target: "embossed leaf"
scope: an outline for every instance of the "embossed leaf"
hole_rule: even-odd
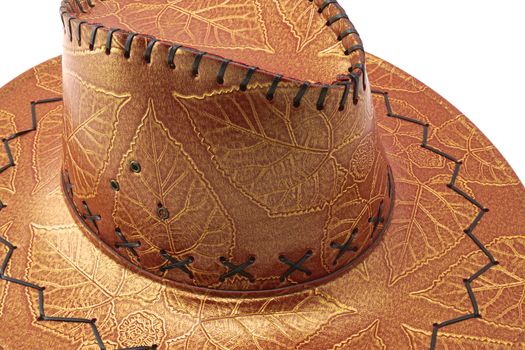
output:
[[[37,82],[37,86],[42,88],[48,91],[58,94],[62,94],[62,67],[60,58],[55,58],[35,67],[34,69]]]
[[[338,42],[334,44],[323,50],[318,53],[318,56],[322,57],[329,56],[333,56],[347,59],[349,57],[344,54],[344,53],[346,49],[342,43],[343,42]]]
[[[373,82],[374,88],[385,91],[408,93],[415,94],[422,93],[421,98],[426,99],[433,96],[428,87],[409,74],[401,71],[387,62],[367,52],[366,62],[368,75]],[[437,110],[435,107],[434,112]]]
[[[5,111],[0,110],[0,139],[11,135],[17,131],[15,122],[14,121],[15,116]],[[15,184],[14,182],[17,170],[17,167],[11,167],[3,172],[0,177],[0,190],[6,190],[13,193],[15,192]],[[9,147],[15,163],[15,165],[20,155],[20,142],[18,138],[9,141]],[[1,168],[9,164],[9,158],[4,146],[3,141],[0,145],[0,168]]]
[[[60,105],[42,117],[38,122],[33,148],[33,166],[36,183],[33,194],[45,187],[52,182],[55,184],[55,188],[49,189],[50,193],[58,187],[58,182],[54,181],[59,175],[56,169],[60,169],[62,164],[62,146],[63,124],[63,106]]]
[[[175,39],[178,43],[193,46],[224,48],[250,49],[272,51],[267,41],[264,25],[261,19],[261,11],[257,2],[250,0],[208,0],[202,1],[181,0],[177,1],[160,1],[156,4],[136,3],[124,5],[117,15],[135,31],[144,32],[157,37],[167,39]]]
[[[326,23],[317,11],[318,7],[313,5],[311,2],[291,0],[286,0],[284,1],[276,1],[279,10],[282,14],[286,23],[291,27],[294,35],[298,40],[297,51],[300,52],[311,42],[316,39],[319,34],[325,29],[327,28]]]
[[[450,334],[440,331],[438,335],[436,350],[508,350],[513,345],[517,345],[508,342],[484,337],[483,338],[474,336]],[[431,340],[431,332],[420,330],[406,325],[402,325],[403,330],[408,339],[409,345],[411,350],[429,349]]]
[[[171,137],[170,133],[157,118],[153,101],[150,100],[147,110],[137,131],[129,151],[124,157],[118,178],[121,190],[117,192],[114,216],[115,221],[129,241],[140,240],[142,244],[140,248],[141,254],[157,263],[149,267],[157,271],[165,261],[158,252],[163,249],[180,260],[193,256],[195,261],[191,266],[196,280],[200,283],[216,282],[223,268],[219,261],[218,256],[229,256],[234,244],[234,228],[232,220],[228,217],[217,196],[189,156],[183,149],[181,144]],[[132,160],[138,162],[143,170],[139,174],[131,173],[129,164]],[[157,214],[159,203],[169,211],[169,218],[161,219]],[[167,273],[183,273],[180,271],[170,271]]]
[[[376,143],[375,134],[369,134],[364,136],[354,152],[352,158],[350,165],[350,174],[352,175],[354,182],[363,182],[368,176],[370,172],[373,168],[374,163],[379,152],[376,147]]]
[[[482,135],[478,129],[465,118],[461,117],[450,121],[437,130],[437,136],[440,141],[446,145],[463,151],[466,155],[463,160],[461,176],[467,181],[481,184],[504,185],[516,184],[520,182],[515,176],[511,168],[499,154],[495,147]]]
[[[461,196],[457,194],[446,186],[450,179],[450,175],[439,175],[421,184],[410,172],[410,166],[400,166],[398,172],[393,175],[396,180],[396,216],[393,220],[388,235],[384,236],[383,241],[387,262],[390,269],[390,285],[394,284],[420,267],[443,255],[454,247],[466,235],[462,232],[473,220],[477,214],[477,208]],[[457,186],[467,193],[474,196],[463,181],[458,181]],[[406,161],[398,159],[401,165]]]
[[[346,340],[331,347],[331,350],[352,350],[356,349],[365,350],[386,350],[386,346],[383,340],[379,337],[378,333],[379,327],[379,321],[375,321],[370,325],[366,328],[351,336]]]
[[[358,272],[362,279],[368,282],[369,282],[370,278],[368,265],[366,261],[366,260],[361,262],[353,268],[356,272]]]
[[[369,146],[370,137],[365,137],[355,151],[351,161],[351,173],[354,179],[361,181],[369,177],[370,181],[365,188],[365,198],[361,195],[360,184],[356,183],[343,191],[341,195],[330,207],[328,213],[328,219],[325,225],[321,247],[321,257],[324,268],[328,271],[332,271],[356,256],[350,251],[339,257],[338,263],[334,264],[339,251],[331,247],[331,243],[335,242],[342,245],[350,238],[355,227],[361,230],[361,235],[370,234],[373,226],[368,223],[368,219],[376,214],[380,203],[387,191],[387,183],[386,166],[383,157],[374,146]],[[365,261],[355,267],[364,279],[368,280],[368,273]],[[363,232],[363,228],[358,226],[358,222],[365,221],[370,233]],[[377,233],[383,229],[383,222],[377,225]],[[366,163],[366,168],[360,166]]]
[[[439,169],[445,172],[446,168],[447,160],[440,155],[421,147],[422,133],[422,128],[412,123],[396,118],[380,118],[378,125],[380,129],[384,130],[381,136],[382,142],[388,146],[387,153],[400,156],[411,161],[412,166],[416,168],[431,169]],[[428,116],[413,105],[407,101],[390,97],[390,101],[393,111],[397,114],[410,117],[424,122],[428,122]],[[374,105],[378,113],[386,113],[385,104],[384,100],[382,96],[375,96]]]
[[[394,133],[395,138],[405,148],[413,144],[421,144],[422,134],[422,127],[398,118],[381,117],[379,121],[379,126],[390,134]],[[389,99],[393,112],[399,115],[406,116],[424,122],[429,122],[429,116],[419,109],[408,100],[396,98],[394,94]],[[385,101],[382,95],[374,95],[374,104],[375,110],[386,115]]]
[[[293,348],[298,344],[319,331],[322,327],[338,316],[355,313],[355,310],[341,304],[334,299],[323,293],[315,290],[286,296],[246,301],[239,299],[225,301],[211,299],[206,301],[199,307],[198,303],[193,307],[198,310],[199,323],[186,338],[168,342],[168,350],[183,349],[285,349]],[[168,305],[180,305],[174,292],[168,294]]]
[[[240,93],[224,90],[214,92],[200,98],[181,96],[175,97],[184,107],[199,136],[212,154],[216,165],[243,194],[274,216],[302,213],[321,209],[324,205],[333,201],[339,196],[346,178],[346,170],[338,161],[334,155],[337,147],[350,142],[356,137],[355,128],[362,127],[361,122],[354,120],[364,118],[352,118],[355,125],[348,126],[350,115],[336,111],[326,114],[321,111],[305,114],[291,107],[292,91],[282,87],[280,92],[281,96],[269,106],[265,96],[265,90],[255,89]],[[304,104],[312,104],[307,99]]]
[[[97,327],[102,335],[107,335],[116,327],[115,304],[120,299],[132,299],[140,305],[152,303],[160,296],[161,286],[145,278],[131,272],[124,267],[116,264],[96,246],[80,233],[72,231],[78,230],[75,226],[53,227],[43,227],[32,225],[31,230],[30,263],[26,279],[34,283],[45,287],[45,313],[50,316],[97,319]],[[92,340],[93,334],[90,326],[73,323],[33,321],[34,325],[60,334],[75,340]],[[28,294],[36,317],[38,313],[38,302],[36,294]]]
[[[492,254],[503,262],[502,264],[491,268],[472,283],[472,287],[476,297],[483,319],[501,325],[519,328],[525,328],[525,237],[501,237],[486,246]],[[438,280],[429,288],[415,294],[431,301],[466,313],[472,311],[472,305],[462,280],[471,276],[488,263],[487,257],[479,250],[463,257],[440,276]]]
[[[65,119],[67,163],[67,169],[71,176],[71,180],[74,184],[75,195],[81,198],[89,198],[95,196],[100,179],[108,164],[110,151],[112,147],[119,114],[124,105],[130,100],[130,95],[119,95],[112,92],[102,90],[84,82],[79,77],[67,73],[65,81],[66,86],[65,97],[70,101],[75,101],[71,105],[71,109],[65,111],[67,115]]]
[[[95,7],[91,8],[87,13],[82,13],[82,19],[86,20],[92,23],[100,23],[105,21],[103,20],[109,16],[112,16],[120,9],[121,5],[120,0],[105,0],[97,2]]]
[[[331,243],[336,242],[343,245],[350,237],[357,221],[364,215],[370,216],[370,209],[367,201],[362,198],[356,185],[354,185],[343,192],[341,197],[330,207],[328,220],[325,229],[321,250],[323,265],[327,271],[332,271],[336,267],[333,263],[338,251],[331,248]],[[348,255],[352,255],[349,251]]]

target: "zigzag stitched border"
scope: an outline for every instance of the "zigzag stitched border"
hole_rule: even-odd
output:
[[[469,227],[463,231],[478,247],[490,261],[478,271],[468,278],[464,279],[464,283],[473,308],[473,312],[456,318],[433,324],[433,328],[430,347],[430,350],[436,350],[438,333],[439,329],[460,322],[475,318],[481,318],[477,301],[472,288],[471,284],[484,273],[499,263],[494,257],[473,233],[474,230],[484,216],[489,210],[465,192],[456,186],[456,180],[462,165],[461,161],[442,151],[433,147],[428,144],[428,133],[430,125],[419,120],[393,113],[388,92],[376,90],[372,90],[373,94],[383,96],[387,111],[387,116],[422,126],[423,132],[421,147],[441,156],[454,163],[455,165],[451,180],[446,186],[463,197],[479,209],[478,215],[473,220]]]
[[[0,174],[12,167],[16,165],[11,151],[9,143],[13,140],[28,133],[36,130],[37,126],[37,120],[36,109],[37,105],[42,104],[49,103],[58,102],[62,101],[62,98],[53,98],[37,101],[31,101],[32,126],[30,128],[15,133],[11,135],[1,139],[4,146],[5,151],[8,157],[8,163],[0,168]],[[4,205],[0,205],[0,209],[4,207]]]
[[[5,272],[12,256],[17,247],[2,237],[0,237],[0,243],[7,247],[8,251],[0,267],[0,280],[4,280],[9,283],[13,283],[31,289],[36,290],[38,294],[38,301],[39,315],[36,321],[59,322],[86,324],[90,326],[92,330],[100,350],[107,350],[96,326],[96,319],[72,318],[47,316],[45,313],[45,301],[44,294],[45,288],[30,282],[7,276]],[[10,168],[16,166],[9,144],[9,142],[30,132],[36,131],[37,127],[37,116],[36,107],[41,104],[53,103],[62,101],[62,98],[53,98],[49,99],[41,100],[31,102],[32,124],[31,128],[15,133],[1,140],[4,146],[5,151],[8,157],[8,163],[0,168],[0,174]],[[158,345],[143,346],[121,349],[119,350],[156,350]],[[0,200],[0,211],[7,206]]]
[[[477,278],[499,263],[490,252],[478,239],[473,232],[483,217],[490,210],[456,186],[456,180],[462,165],[461,161],[448,154],[433,147],[428,144],[428,133],[430,125],[419,120],[393,113],[388,92],[372,90],[373,94],[383,96],[388,116],[418,125],[423,128],[423,134],[421,147],[441,156],[455,164],[454,170],[451,179],[447,186],[479,209],[478,215],[473,220],[469,227],[463,231],[473,241],[489,260],[487,264],[467,279],[463,280],[473,308],[472,313],[438,323],[434,323],[431,340],[430,349],[435,350],[437,344],[438,330],[447,326],[475,318],[481,318],[477,301],[471,285]],[[96,325],[96,319],[70,318],[45,316],[44,295],[45,288],[32,283],[5,275],[5,271],[16,247],[0,236],[0,242],[7,247],[8,251],[0,267],[0,279],[26,287],[37,291],[38,295],[39,309],[38,321],[60,322],[89,324],[92,330],[100,350],[106,350]],[[37,118],[36,107],[41,104],[60,102],[63,98],[53,98],[31,102],[32,126],[25,130],[20,131],[2,139],[5,151],[8,157],[8,163],[0,168],[0,174],[16,165],[9,145],[10,141],[36,130],[37,126]],[[157,345],[120,349],[123,350],[157,350]],[[0,201],[0,211],[8,206]]]

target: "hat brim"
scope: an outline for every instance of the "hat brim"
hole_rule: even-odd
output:
[[[377,121],[387,158],[392,170],[396,199],[388,230],[366,259],[334,280],[314,288],[286,295],[248,298],[220,297],[188,292],[129,268],[129,264],[111,257],[102,244],[88,238],[91,234],[69,210],[61,183],[62,139],[61,71],[59,58],[48,61],[25,73],[0,90],[0,136],[6,137],[32,128],[30,101],[42,101],[32,105],[37,129],[5,140],[0,159],[6,166],[0,175],[0,256],[1,260],[0,315],[3,330],[0,334],[0,349],[29,348],[48,349],[99,349],[102,343],[108,349],[157,345],[162,349],[249,349],[253,348],[340,349],[428,348],[432,342],[437,342],[437,348],[498,349],[524,346],[525,310],[525,238],[522,234],[525,221],[525,192],[521,183],[498,151],[470,121],[431,89],[397,68],[369,54],[367,63],[369,78],[373,89]]]

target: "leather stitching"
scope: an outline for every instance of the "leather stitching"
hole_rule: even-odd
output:
[[[450,155],[428,144],[428,134],[430,125],[419,120],[400,115],[394,113],[391,105],[388,92],[376,90],[372,90],[372,93],[383,97],[387,112],[387,117],[394,118],[418,125],[422,127],[423,131],[421,147],[426,149],[454,163],[454,170],[450,181],[446,186],[464,198],[479,209],[478,215],[473,220],[469,227],[464,230],[464,233],[472,240],[488,259],[488,263],[472,275],[463,281],[473,309],[471,313],[455,318],[438,323],[434,323],[433,326],[430,346],[430,350],[435,350],[437,345],[438,333],[440,329],[457,323],[476,318],[482,318],[476,298],[471,285],[472,283],[491,268],[499,264],[492,254],[473,233],[483,216],[490,210],[456,186],[456,180],[461,168],[462,162]]]
[[[40,286],[33,283],[6,275],[5,273],[13,254],[17,247],[2,237],[0,237],[0,243],[8,248],[7,253],[0,267],[0,280],[4,280],[8,283],[13,283],[36,291],[38,295],[38,309],[39,315],[36,321],[49,322],[56,322],[73,323],[89,325],[92,331],[100,350],[107,350],[96,326],[96,319],[75,318],[47,316],[45,312],[45,287]],[[3,139],[2,140],[9,159],[9,163],[0,169],[0,173],[15,165],[8,142],[29,133],[37,130],[37,106],[43,104],[54,103],[62,101],[62,98],[53,98],[31,102],[32,125],[31,128],[18,132]],[[158,345],[152,345],[121,349],[119,350],[156,350]],[[0,201],[0,211],[8,206]],[[69,193],[69,188],[67,188]]]
[[[151,56],[155,43],[160,42],[167,44],[172,48],[168,51],[167,63],[170,68],[175,69],[176,51],[180,49],[196,54],[191,72],[194,78],[199,77],[199,68],[203,57],[209,53],[194,50],[175,43],[155,38],[150,35],[136,33],[120,29],[108,28],[101,24],[82,21],[69,13],[74,12],[74,6],[67,0],[63,0],[60,13],[64,29],[70,40],[73,40],[73,23],[77,23],[76,34],[79,45],[81,45],[82,28],[91,27],[89,50],[94,50],[95,42],[99,30],[107,31],[107,36],[105,50],[107,55],[111,54],[112,38],[116,31],[127,34],[127,38],[124,48],[124,57],[130,58],[133,40],[138,36],[150,39],[144,58],[147,63],[151,63]],[[320,7],[318,12],[322,15],[325,9],[331,4],[335,4],[341,12],[328,19],[326,24],[330,26],[341,20],[349,21],[349,28],[341,32],[337,39],[340,41],[352,34],[357,37],[358,44],[345,51],[345,55],[350,55],[357,51],[363,51],[358,63],[349,68],[349,80],[357,81],[362,78],[364,90],[366,90],[365,74],[364,49],[358,33],[342,8],[335,0],[328,0],[324,5]],[[297,96],[293,103],[295,107],[299,107],[304,96],[311,87],[320,87],[318,109],[322,110],[324,106],[324,101],[327,93],[326,89],[331,89],[343,90],[339,110],[343,111],[346,103],[349,86],[344,86],[344,91],[339,82],[328,84],[311,83],[306,81],[300,81]],[[227,66],[232,60],[215,56],[226,64],[220,66],[216,82],[220,85],[224,83],[224,72]],[[246,79],[251,78],[255,71],[253,67],[237,63],[248,71],[240,85],[240,91],[247,91]],[[357,105],[359,98],[359,89],[356,82],[353,86],[353,102]],[[273,99],[277,86],[275,79],[267,95],[269,100]],[[271,73],[278,79],[277,83],[282,80],[298,82],[294,79],[288,79],[279,74]],[[79,11],[84,13],[85,9],[78,0],[76,4]],[[87,3],[90,8],[96,6],[89,0]],[[67,27],[65,23],[64,16],[67,20]]]

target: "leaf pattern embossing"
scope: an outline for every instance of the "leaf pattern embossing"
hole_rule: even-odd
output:
[[[362,198],[356,185],[345,190],[339,200],[330,207],[329,212],[329,219],[326,225],[323,240],[321,253],[324,268],[328,271],[332,271],[336,267],[333,265],[335,250],[330,246],[332,242],[338,242],[341,244],[348,240],[358,220],[369,211],[369,203]]]
[[[331,247],[332,241],[343,245],[350,239],[354,229],[366,222],[369,232],[373,231],[373,225],[369,225],[368,219],[375,215],[380,204],[388,190],[387,178],[385,174],[386,168],[382,153],[374,146],[370,146],[371,139],[370,135],[363,138],[354,153],[350,162],[351,174],[356,181],[351,187],[347,187],[336,201],[328,209],[328,219],[325,225],[320,251],[322,263],[326,271],[331,271],[348,262],[355,257],[356,253],[348,251],[339,257],[339,251]],[[366,260],[354,267],[367,282],[369,278]],[[370,180],[364,190],[358,182],[366,179]],[[348,248],[362,246],[362,243],[353,241]],[[377,232],[381,231],[384,223],[380,223],[376,228]],[[356,167],[361,170],[355,172]]]
[[[350,168],[351,174],[355,182],[363,182],[368,176],[372,168],[376,155],[378,152],[376,146],[375,134],[369,134],[364,137],[358,146],[354,153],[350,164]]]
[[[402,71],[383,60],[368,53],[366,60],[368,74],[375,88],[379,90],[415,94],[423,93],[424,98],[428,98],[431,94],[429,88],[414,77]],[[451,115],[449,111],[446,115]],[[433,99],[436,97],[432,95]]]
[[[396,180],[396,209],[399,214],[393,219],[389,234],[384,236],[382,243],[390,271],[390,285],[395,284],[402,278],[413,272],[430,261],[441,256],[457,245],[464,236],[463,230],[469,225],[477,214],[477,208],[446,186],[450,179],[450,175],[438,175],[424,182],[420,182],[411,172],[409,164],[405,168],[401,165],[398,172],[393,176]],[[470,195],[474,197],[472,192],[463,181],[458,180],[457,185]],[[401,164],[406,164],[407,161],[400,158],[395,159]]]
[[[324,293],[316,290],[309,291],[280,297],[274,297],[248,301],[240,299],[228,300],[212,299],[204,300],[201,304],[195,303],[189,309],[186,301],[181,301],[177,293],[167,292],[167,305],[175,311],[180,312],[181,305],[185,305],[186,311],[191,313],[200,320],[187,337],[169,342],[168,350],[185,349],[287,349],[292,348],[314,334],[336,317],[353,314],[355,310],[340,303],[336,300]],[[228,328],[228,332],[223,331]]]
[[[17,131],[15,122],[14,121],[15,116],[12,114],[2,110],[0,110],[0,139],[12,135]],[[0,177],[0,191],[5,190],[14,193],[15,191],[15,185],[14,181],[17,173],[17,167],[12,167],[2,173]],[[20,155],[20,140],[17,138],[8,142],[15,163],[15,165]],[[0,168],[8,164],[9,164],[9,158],[7,153],[5,150],[3,142],[0,142]]]
[[[317,6],[313,6],[311,2],[291,0],[279,1],[274,0],[276,3],[279,10],[282,14],[285,22],[290,26],[294,35],[298,39],[297,48],[297,52],[302,51],[310,42],[314,41],[323,30],[326,29],[326,24],[319,15]]]
[[[338,42],[336,43],[331,45],[327,48],[317,53],[318,57],[333,56],[343,58],[347,58],[344,53],[346,49],[342,43],[343,42]]]
[[[155,302],[160,296],[162,287],[146,278],[132,272],[120,265],[115,265],[112,259],[80,233],[74,231],[79,229],[75,226],[42,227],[32,224],[31,229],[31,237],[29,266],[26,278],[32,282],[46,287],[45,301],[46,315],[59,317],[96,318],[98,331],[104,336],[111,333],[116,328],[115,304],[120,300],[132,299],[137,303],[144,305]],[[71,324],[60,322],[36,322],[38,311],[38,297],[33,293],[27,293],[35,316],[34,326],[54,332],[73,340],[92,340],[93,333],[90,328],[82,324]],[[48,281],[61,281],[51,285]],[[111,272],[106,268],[111,265]]]
[[[515,176],[512,170],[505,160],[500,156],[494,145],[491,144],[470,121],[465,118],[458,118],[448,122],[437,131],[437,138],[447,146],[460,150],[466,155],[463,161],[461,175],[465,180],[481,184],[486,184],[504,186],[518,184],[519,180]]]
[[[511,346],[516,344],[494,339],[463,335],[459,335],[440,332],[436,349],[439,350],[508,350]],[[402,325],[403,330],[408,339],[411,350],[416,350],[425,349],[429,347],[431,336],[431,332],[420,330],[406,325]]]
[[[397,155],[410,160],[411,166],[416,168],[439,169],[446,172],[445,164],[447,164],[446,159],[438,154],[429,151],[421,147],[421,129],[412,124],[396,118],[384,118],[378,123],[378,127],[384,131],[381,140],[384,144],[390,145],[389,154]],[[428,122],[428,116],[426,115],[408,101],[391,98],[390,101],[392,109],[398,114],[411,117],[423,121]],[[384,110],[384,100],[376,95],[374,101],[376,109]],[[434,130],[431,129],[431,136]]]
[[[116,223],[129,240],[140,240],[142,244],[139,250],[142,256],[154,262],[150,264],[149,268],[156,271],[166,261],[159,255],[159,250],[165,250],[181,260],[193,255],[195,261],[191,266],[198,284],[216,282],[222,269],[218,257],[223,256],[229,257],[235,243],[235,235],[233,222],[226,213],[214,191],[183,148],[157,118],[153,101],[150,100],[145,114],[135,136],[130,149],[122,161],[118,179],[121,189],[116,195],[116,203],[113,215]],[[166,220],[161,219],[156,215],[159,202],[168,210],[171,216]],[[140,174],[129,173],[129,165],[132,160],[139,161],[143,170]],[[182,273],[179,271],[169,271],[166,273]]]
[[[203,1],[181,0],[175,1],[170,0],[166,1],[159,1],[155,4],[139,3],[126,4],[116,15],[131,28],[164,39],[177,38],[177,42],[181,44],[214,48],[228,48],[261,50],[269,52],[273,51],[268,43],[264,23],[261,19],[261,11],[258,3],[250,0],[209,0]],[[228,16],[217,16],[217,11],[223,11]]]
[[[42,88],[46,90],[61,95],[63,90],[62,81],[62,67],[60,58],[55,58],[35,67],[34,69],[37,82],[37,86]]]
[[[525,328],[525,239],[522,235],[514,237],[501,237],[486,246],[502,263],[486,272],[471,284],[477,300],[484,320],[500,325],[521,329]],[[463,257],[440,276],[428,289],[413,293],[430,301],[447,307],[451,307],[462,312],[470,312],[472,306],[464,285],[463,279],[472,275],[487,263],[487,257],[480,251],[476,251]]]
[[[386,350],[387,348],[383,340],[379,337],[378,333],[379,327],[379,321],[377,320],[370,325],[366,328],[351,336],[346,340],[333,346],[330,350],[351,350],[355,349],[366,350]]]
[[[95,197],[101,176],[109,161],[109,155],[113,144],[120,111],[130,99],[130,94],[120,95],[100,89],[86,83],[72,73],[68,73],[64,83],[66,84],[65,97],[70,101],[77,101],[71,104],[71,110],[65,110],[66,115],[65,122],[65,137],[67,168],[75,185],[75,195],[81,198]]]
[[[46,310],[48,314],[98,318],[104,344],[108,350],[137,345],[139,339],[151,342],[161,339],[160,349],[219,349],[270,348],[313,349],[382,347],[381,338],[393,349],[428,349],[433,322],[446,320],[458,310],[472,311],[462,280],[487,262],[467,237],[454,248],[439,246],[434,251],[445,251],[443,256],[418,250],[418,263],[428,258],[428,264],[414,266],[414,260],[396,267],[391,263],[401,255],[390,254],[389,265],[385,266],[387,253],[384,246],[378,247],[356,268],[315,289],[267,298],[250,297],[238,298],[186,292],[181,289],[151,285],[143,294],[136,286],[149,283],[104,254],[97,245],[83,238],[84,233],[73,223],[63,201],[44,201],[44,191],[37,192],[33,198],[12,201],[0,191],[9,206],[0,215],[16,221],[7,233],[11,242],[19,246],[9,266],[8,275],[46,286]],[[496,238],[511,218],[510,227],[522,227],[521,186],[494,188],[480,191],[460,175],[458,186],[491,208],[476,231],[483,244],[492,241],[488,248],[501,263],[472,283],[484,319],[466,321],[439,330],[437,349],[521,349],[525,347],[522,314],[523,285],[522,281],[524,240],[522,236]],[[435,234],[444,222],[440,214],[448,215],[450,228],[461,228],[460,203],[455,201],[453,192],[441,187],[450,180],[449,162],[427,162],[422,172],[420,166],[425,153],[410,157],[405,154],[421,149],[407,138],[408,142],[399,144],[400,152],[391,157],[398,198],[394,215],[409,217],[412,212],[419,222],[433,222],[424,226],[411,241],[426,247],[421,232]],[[88,325],[85,330],[76,325],[40,322],[30,323],[38,313],[36,291],[0,280],[0,314],[3,294],[8,287],[1,327],[9,330],[24,327],[20,333],[0,332],[0,348],[19,349],[15,341],[21,341],[23,348],[45,348],[48,343],[57,348],[84,350],[100,350]],[[176,136],[176,140],[163,135],[162,142],[198,138],[191,130],[184,134],[170,127],[171,115],[165,116],[159,100],[157,107],[159,119],[151,123],[163,132]],[[24,211],[30,203],[33,213],[63,213],[53,220],[66,219],[70,226],[31,226]],[[17,174],[17,190],[23,189],[18,180],[27,179],[32,190],[33,169],[29,165],[29,154],[24,155]],[[134,148],[130,145],[139,124],[133,126],[121,154],[111,159],[116,169],[122,161],[130,176],[129,166],[121,156]],[[406,271],[406,277],[394,285],[389,285],[389,274],[394,267],[399,272]],[[408,202],[418,188],[426,199],[416,201],[417,209],[407,212]],[[439,198],[446,195],[440,191],[450,191],[450,207],[444,208]],[[199,154],[207,157],[198,146],[184,148],[188,155]],[[412,183],[414,173],[425,175],[420,188]],[[322,212],[323,218],[344,199],[340,197]],[[429,135],[432,145],[441,146],[434,128]],[[396,238],[402,241],[406,229],[387,232]],[[20,138],[21,145],[29,145],[36,132]],[[426,106],[428,101],[422,92],[413,99]],[[351,204],[358,194],[349,190],[345,200]],[[338,161],[349,169],[354,155],[349,153],[345,162]],[[432,290],[416,295],[406,293],[431,286]],[[155,317],[137,315],[155,314],[165,322],[165,329]],[[0,235],[5,236],[5,222],[0,222]],[[414,128],[414,137],[421,139],[420,128]],[[122,193],[135,183],[129,182],[121,188]],[[443,240],[454,244],[442,229]],[[145,102],[138,119],[148,111]],[[114,290],[131,291],[124,297]],[[0,243],[0,261],[6,250]],[[393,133],[400,130],[409,136],[410,131],[399,127]],[[407,225],[402,220],[390,227]],[[342,221],[333,225],[336,233]],[[443,123],[454,115],[443,116]],[[507,204],[510,217],[504,216]],[[139,298],[151,294],[147,301]],[[357,182],[357,189],[366,187]],[[353,188],[345,183],[344,189]]]
[[[63,106],[61,105],[49,112],[39,120],[33,147],[33,166],[36,183],[33,194],[45,187],[50,183],[55,183],[54,188],[49,189],[51,193],[59,186],[57,181],[53,181],[60,175],[56,170],[61,168],[62,152],[63,118]]]
[[[212,159],[218,168],[238,190],[259,206],[265,209],[270,216],[284,216],[320,210],[337,199],[341,194],[347,176],[348,160],[344,158],[352,156],[343,150],[350,146],[364,128],[363,118],[352,118],[350,113],[342,113],[336,110],[330,111],[320,111],[306,115],[291,107],[296,91],[282,86],[280,92],[281,96],[268,106],[264,89],[254,88],[244,92],[223,89],[201,96],[182,96],[174,93],[175,99],[181,103],[201,140],[212,155]],[[303,103],[310,104],[311,110],[317,109],[310,100],[304,99]],[[316,130],[315,135],[310,130]]]

